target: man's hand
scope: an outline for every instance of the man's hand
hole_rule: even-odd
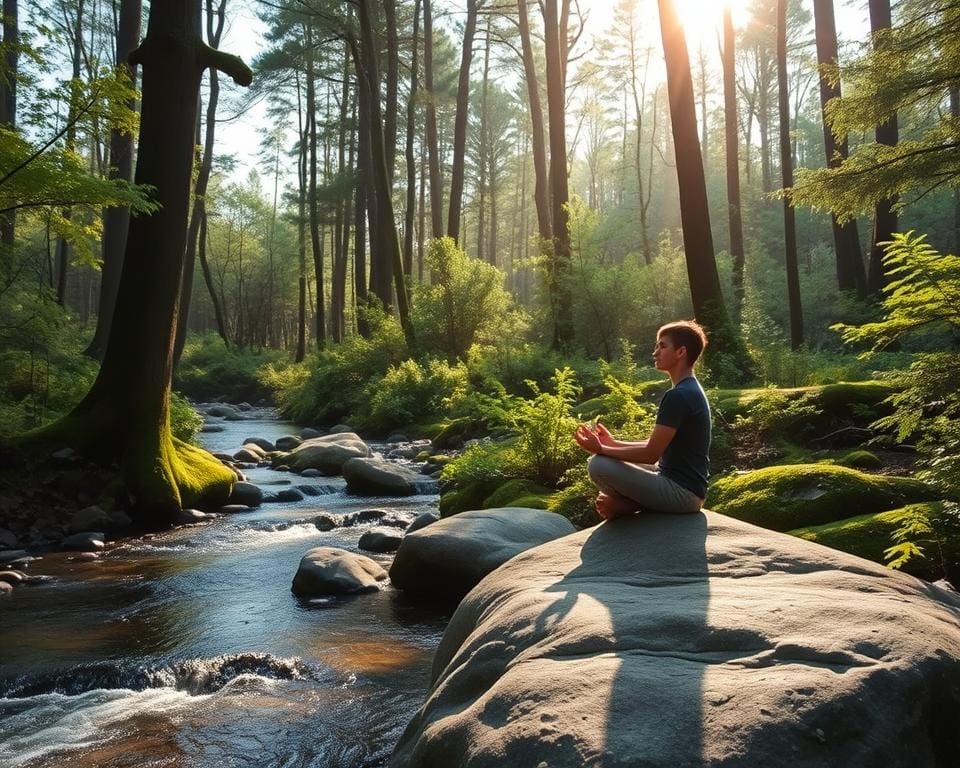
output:
[[[594,432],[602,446],[613,447],[616,445],[616,440],[604,425],[598,421],[595,426]]]
[[[581,424],[574,433],[575,440],[581,448],[592,454],[600,454],[603,446],[598,435],[586,424]]]

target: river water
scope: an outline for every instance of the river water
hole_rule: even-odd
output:
[[[426,511],[437,497],[421,496],[404,499],[362,499],[344,494],[342,478],[304,478],[260,468],[246,471],[250,480],[270,491],[274,484],[316,484],[325,493],[294,503],[266,504],[255,510],[137,540],[110,545],[100,560],[81,564],[65,554],[49,554],[31,564],[30,575],[47,575],[50,579],[15,589],[0,605],[0,765],[5,767],[94,766],[313,768],[356,768],[382,765],[426,693],[432,656],[450,614],[416,605],[392,588],[352,598],[304,601],[291,594],[290,585],[302,555],[313,546],[328,545],[355,551],[363,526],[320,532],[310,521],[320,511],[341,513],[371,508]],[[297,431],[290,425],[267,419],[224,422],[224,431],[200,436],[209,450],[237,450],[247,436],[274,438]],[[391,556],[371,555],[387,568]]]

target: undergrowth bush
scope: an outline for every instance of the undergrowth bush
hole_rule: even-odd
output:
[[[381,431],[425,422],[436,418],[438,414],[454,409],[465,396],[468,388],[467,367],[461,362],[450,364],[443,360],[431,359],[424,362],[408,359],[389,367],[383,377],[372,381],[365,389],[362,404],[367,404],[354,412],[359,425]]]
[[[218,335],[213,332],[189,337],[174,375],[174,388],[195,400],[223,399],[230,402],[258,402],[272,399],[273,392],[264,376],[264,367],[281,361],[289,355],[281,350],[268,350],[258,351],[248,348],[226,347]]]

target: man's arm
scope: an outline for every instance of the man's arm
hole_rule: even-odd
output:
[[[576,431],[575,438],[578,444],[590,453],[607,456],[620,460],[635,463],[654,464],[659,460],[676,433],[676,428],[657,424],[647,441],[631,442],[616,441],[616,446],[603,442],[600,435],[585,425],[581,425]]]

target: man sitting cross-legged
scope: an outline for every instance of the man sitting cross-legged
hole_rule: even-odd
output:
[[[655,427],[646,441],[624,441],[616,439],[599,421],[595,427],[579,425],[574,438],[582,448],[592,454],[588,467],[591,478],[599,490],[596,502],[597,513],[604,519],[611,519],[640,510],[677,513],[696,512],[702,507],[707,489],[711,432],[711,416],[708,402],[694,371],[695,364],[707,343],[703,328],[693,321],[681,321],[665,325],[659,329],[653,355],[655,367],[669,375],[674,386],[660,400]]]

